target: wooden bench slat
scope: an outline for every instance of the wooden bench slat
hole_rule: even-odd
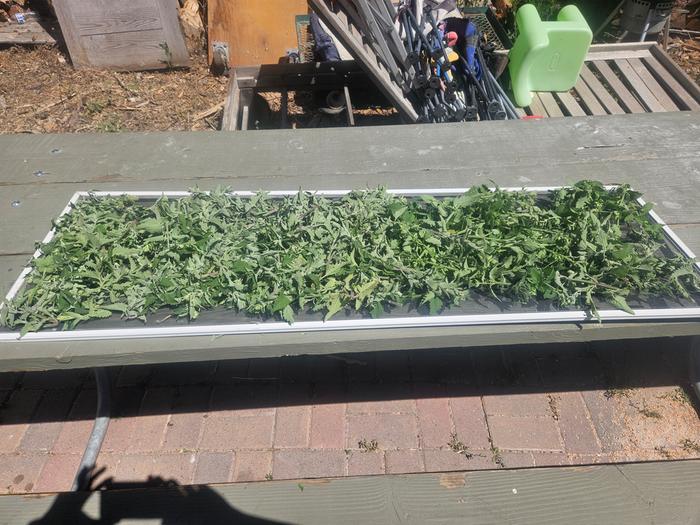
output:
[[[666,91],[656,80],[643,62],[637,58],[628,59],[628,62],[632,68],[642,80],[647,87],[667,111],[678,111],[679,109],[678,105],[673,101]]]
[[[635,113],[642,113],[647,112],[628,88],[621,81],[606,62],[601,61],[593,63],[593,65],[600,73],[613,90],[628,112]]]
[[[585,60],[589,62],[594,61],[604,61],[618,59],[624,59],[632,57],[637,58],[644,58],[652,55],[648,49],[639,49],[635,50],[624,50],[602,51],[593,51],[588,53]]]
[[[549,117],[563,117],[564,115],[556,101],[552,93],[548,92],[540,92],[538,94],[543,105]]]
[[[625,114],[625,111],[612,96],[601,82],[595,75],[588,65],[584,63],[580,76],[583,80],[586,86],[592,91],[609,114]]]
[[[666,109],[649,89],[640,77],[634,70],[628,60],[615,60],[614,62],[623,76],[629,83],[651,112],[662,112],[667,111]]]
[[[554,94],[564,106],[571,116],[586,116],[586,112],[580,105],[576,99],[568,92],[558,92]]]
[[[674,77],[671,72],[664,67],[653,55],[644,59],[644,61],[660,84],[661,84],[668,90],[679,105],[683,109],[696,111],[700,111],[700,105],[686,89]]]
[[[542,104],[538,94],[534,92],[533,96],[532,101],[528,108],[530,115],[544,117],[548,117],[547,111]]]
[[[604,115],[609,114],[601,104],[586,83],[582,77],[579,77],[575,86],[576,92],[583,102],[590,114],[595,115]]]

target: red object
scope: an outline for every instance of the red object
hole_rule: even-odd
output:
[[[446,33],[445,37],[447,44],[448,47],[453,47],[457,44],[458,38],[457,32],[451,31],[447,33]]]
[[[525,115],[520,118],[523,120],[535,120],[542,119],[545,117],[538,115]]]

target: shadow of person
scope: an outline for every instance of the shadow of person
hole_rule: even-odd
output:
[[[246,514],[236,509],[217,491],[207,486],[201,485],[184,486],[173,480],[167,480],[160,477],[149,477],[146,481],[136,482],[115,482],[111,477],[93,488],[99,493],[89,491],[61,493],[57,495],[48,511],[40,518],[29,523],[36,525],[62,524],[81,525],[98,525],[116,524],[124,520],[159,520],[164,525],[198,524],[257,525],[284,525],[284,523]],[[99,497],[98,512],[92,512],[84,507],[91,497]],[[94,480],[105,471],[100,469],[90,477]],[[95,518],[91,514],[100,516]]]

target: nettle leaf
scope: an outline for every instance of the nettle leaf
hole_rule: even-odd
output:
[[[384,308],[379,302],[372,307],[370,311],[370,315],[374,318],[378,318],[382,316],[383,313],[384,315]]]
[[[279,294],[276,298],[272,306],[272,311],[277,312],[282,310],[289,306],[292,303],[292,299],[288,296],[283,294]]]
[[[128,305],[124,303],[115,303],[111,304],[103,305],[102,308],[114,312],[118,312],[124,314],[128,313]]]
[[[408,207],[400,202],[389,204],[388,209],[394,219],[401,217],[408,209]]]
[[[281,315],[282,319],[286,321],[291,324],[294,322],[294,311],[291,306],[287,305],[282,310]]]
[[[326,321],[330,319],[338,312],[343,308],[339,295],[333,295],[330,300],[327,306],[327,310],[326,314],[324,318]]]
[[[121,246],[115,246],[112,250],[112,254],[116,256],[126,257],[139,255],[141,253],[141,249],[137,248],[129,248]]]
[[[439,313],[442,309],[443,308],[443,304],[442,300],[436,297],[433,297],[429,302],[429,309],[430,315],[435,315]]]
[[[101,309],[95,309],[89,310],[88,314],[88,317],[95,319],[101,319],[110,317],[113,313],[108,309],[103,309],[99,308]]]
[[[159,233],[163,231],[164,224],[162,220],[154,218],[147,218],[142,220],[137,224],[136,229],[142,231],[149,233]]]
[[[629,306],[626,300],[623,296],[618,295],[614,295],[609,298],[609,302],[621,310],[625,311],[627,313],[634,315],[635,313],[633,309]]]

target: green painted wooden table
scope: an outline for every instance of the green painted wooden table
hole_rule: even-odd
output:
[[[185,190],[195,186],[206,190],[222,184],[238,190],[340,189],[382,185],[394,188],[466,187],[481,183],[505,186],[543,186],[566,185],[588,177],[608,183],[629,183],[657,204],[657,211],[693,250],[700,253],[700,121],[698,111],[563,119],[337,129],[263,131],[238,134],[224,132],[117,134],[31,135],[0,135],[0,284],[4,294],[71,195],[79,190]],[[700,335],[700,321],[588,324],[565,323],[491,327],[427,328],[313,333],[164,338],[144,340],[61,342],[0,342],[0,371],[85,367],[308,354],[487,345]]]
[[[585,525],[658,525],[696,524],[700,515],[700,460],[651,463],[404,475],[391,475],[298,481],[277,481],[163,488],[143,488],[136,485],[115,485],[109,490],[90,493],[44,494],[0,496],[0,523],[14,524],[39,523],[99,523],[141,524],[146,520],[151,523],[254,524],[384,524],[537,525]]]

